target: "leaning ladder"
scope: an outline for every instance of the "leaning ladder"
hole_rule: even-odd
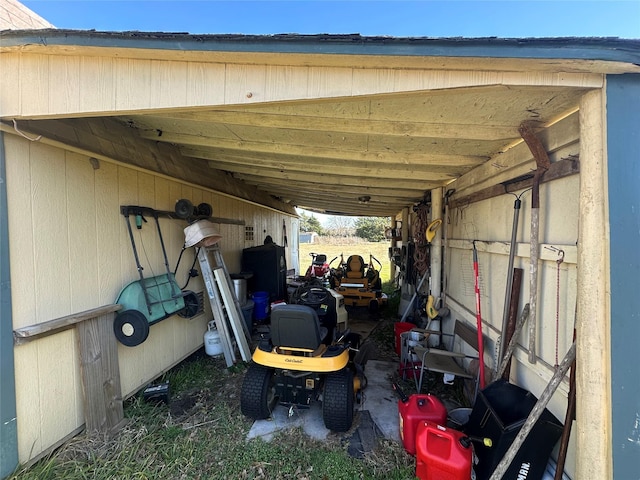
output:
[[[249,344],[250,334],[247,327],[227,269],[222,254],[218,245],[206,247],[200,247],[198,251],[198,259],[217,328],[226,362],[228,367],[232,366],[236,361],[235,349],[232,340],[232,334],[235,340],[243,362],[252,359]],[[213,266],[209,255],[213,254],[214,259]]]

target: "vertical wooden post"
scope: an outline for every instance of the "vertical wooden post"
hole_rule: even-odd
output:
[[[603,121],[605,108],[603,91],[596,90],[584,94],[580,106],[580,180],[578,250],[577,267],[579,272],[577,290],[576,353],[576,467],[575,478],[613,478],[611,445],[612,441],[611,394],[609,264],[609,236],[607,208],[607,162],[605,146],[606,128]]]
[[[441,295],[442,261],[442,232],[438,231],[432,241],[430,249],[430,270],[431,274],[430,293],[437,300]],[[432,214],[431,221],[441,218],[443,218],[443,188],[431,189],[431,195],[432,205],[431,203]],[[446,228],[443,221],[442,228]]]
[[[87,432],[112,433],[119,429],[124,419],[117,346],[113,330],[114,313],[110,312],[96,317],[87,319],[76,324],[81,366],[85,419]]]

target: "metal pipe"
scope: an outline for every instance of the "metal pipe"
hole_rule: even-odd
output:
[[[515,255],[517,236],[519,215],[522,203],[521,196],[526,192],[522,192],[514,201],[514,210],[510,248],[509,255],[507,284],[506,284],[504,305],[502,322],[502,326],[500,334],[502,339],[500,345],[498,358],[502,358],[504,353],[505,345],[509,340],[505,341],[505,334],[509,318],[510,300],[512,292],[513,278],[513,268]]]

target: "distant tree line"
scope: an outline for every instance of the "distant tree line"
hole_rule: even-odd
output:
[[[386,217],[356,217],[332,216],[329,221],[326,227],[323,227],[319,220],[312,214],[300,212],[300,232],[305,233],[314,232],[321,236],[339,236],[343,237],[354,236],[359,237],[371,242],[376,242],[385,240],[384,230],[389,226],[389,219]]]

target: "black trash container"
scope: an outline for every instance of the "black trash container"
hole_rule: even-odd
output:
[[[469,436],[487,437],[492,439],[493,443],[492,447],[486,447],[477,442],[473,443],[478,459],[475,469],[477,480],[485,480],[489,478],[508,450],[536,403],[538,398],[526,390],[502,380],[498,380],[479,392],[468,422],[465,427],[465,431]],[[502,480],[539,480],[543,478],[550,454],[562,433],[563,426],[546,408],[519,449]]]
[[[253,293],[260,291],[264,291],[269,293],[269,301],[284,300],[288,298],[287,292],[286,275],[287,269],[285,251],[284,247],[271,243],[260,246],[247,248],[243,249],[241,260],[242,272],[246,274],[250,272],[253,274],[248,280],[248,288]]]

